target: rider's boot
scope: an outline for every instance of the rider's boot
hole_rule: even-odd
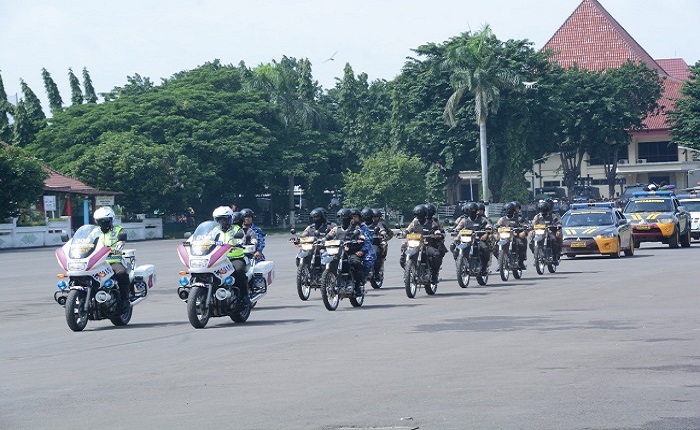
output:
[[[526,270],[527,268],[524,259],[519,259],[518,262],[518,269],[521,270]]]
[[[488,263],[486,262],[482,262],[481,269],[481,276],[486,276],[488,273]]]
[[[248,284],[246,281],[241,287],[241,298],[243,302],[244,306],[251,306],[252,304],[250,297]]]

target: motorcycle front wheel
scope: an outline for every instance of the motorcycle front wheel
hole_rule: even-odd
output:
[[[469,267],[467,259],[462,257],[457,263],[457,279],[458,283],[461,288],[466,288],[469,286],[470,278],[470,274]]]
[[[192,326],[197,329],[204,328],[207,324],[210,317],[209,309],[206,303],[207,293],[207,289],[202,287],[192,287],[192,288],[188,297],[187,306],[187,312],[189,321]]]
[[[417,268],[415,262],[412,260],[408,260],[405,267],[404,274],[404,282],[406,294],[408,298],[415,298],[418,287],[418,283]]]
[[[382,263],[381,267],[378,274],[374,274],[370,280],[370,283],[373,289],[380,289],[383,285],[383,270],[384,264]]]
[[[336,310],[338,306],[340,299],[336,289],[337,285],[337,280],[336,273],[330,270],[325,270],[322,276],[322,285],[321,292],[323,303],[327,310],[332,311]]]
[[[311,289],[310,268],[306,262],[302,262],[302,263],[298,265],[297,270],[296,280],[298,296],[303,302],[309,299]]]
[[[545,262],[544,260],[543,249],[539,246],[535,248],[535,252],[534,256],[535,266],[536,270],[539,275],[543,275],[544,274],[545,266]]]
[[[70,329],[76,332],[81,331],[86,327],[88,320],[88,314],[84,307],[85,306],[86,294],[84,291],[76,290],[71,290],[67,297],[65,305],[65,313],[66,321]]]
[[[500,276],[503,282],[510,280],[509,279],[511,271],[509,265],[508,255],[502,250],[499,254],[498,260]]]

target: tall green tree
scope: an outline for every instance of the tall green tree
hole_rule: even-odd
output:
[[[0,74],[0,141],[9,142],[12,140],[12,129],[9,123],[9,119],[8,115],[12,114],[14,110],[13,106],[9,103],[2,78]]]
[[[53,115],[63,110],[63,101],[60,95],[59,89],[52,78],[50,74],[46,69],[47,68],[42,68],[42,76],[43,80],[49,103],[50,109]]]
[[[81,89],[79,80],[73,72],[71,67],[69,68],[68,79],[69,77],[69,82],[71,90],[71,101],[72,105],[78,105],[82,104],[84,100],[83,98],[83,94]]]
[[[688,81],[684,83],[681,92],[682,97],[676,101],[675,109],[669,114],[672,121],[671,133],[673,142],[679,145],[700,149],[700,60],[691,68],[691,73]]]
[[[85,101],[88,103],[96,103],[98,99],[93,85],[92,80],[87,69],[88,68],[83,68],[82,72],[84,93],[85,95]]]
[[[614,196],[615,190],[619,152],[631,143],[631,132],[645,129],[644,121],[649,115],[656,114],[659,110],[658,101],[662,94],[663,88],[662,80],[658,73],[642,64],[634,63],[629,61],[618,68],[610,69],[603,72],[601,82],[603,89],[601,96],[597,100],[601,106],[600,110],[602,114],[597,117],[599,130],[595,137],[589,154],[603,161],[605,174],[608,184],[609,195]]]
[[[16,110],[15,121],[22,119],[27,119],[19,127],[15,125],[15,134],[14,139],[17,143],[22,142],[21,147],[33,141],[36,134],[46,126],[46,117],[41,106],[40,100],[27,84],[21,79],[20,84],[23,97],[23,103],[18,105]],[[19,136],[16,132],[19,131]]]
[[[314,175],[314,170],[309,168],[309,160],[318,163],[323,159],[322,154],[314,153],[316,149],[304,136],[320,125],[322,119],[317,104],[316,96],[318,92],[317,86],[312,79],[310,62],[284,56],[279,62],[274,60],[269,64],[259,66],[252,70],[252,78],[251,85],[266,94],[269,100],[276,108],[278,119],[282,127],[283,133],[280,140],[281,171],[288,179],[288,183],[290,219],[295,219],[295,201],[294,197],[295,177],[309,177]]]
[[[345,185],[343,189],[345,197],[344,205],[360,207],[368,206],[375,207],[386,207],[403,211],[411,210],[416,202],[425,201],[426,193],[425,178],[423,172],[423,162],[419,157],[407,155],[403,153],[385,149],[364,160],[360,171],[356,173],[349,171],[345,173]]]
[[[25,101],[22,98],[18,103],[14,110],[13,137],[12,141],[14,145],[21,147],[25,147],[31,143],[34,139],[35,133],[34,133],[31,119],[28,114]]]
[[[457,121],[455,114],[457,106],[466,92],[473,92],[475,98],[474,103],[474,116],[479,127],[482,180],[482,198],[486,200],[490,199],[488,169],[488,147],[486,121],[490,112],[497,113],[502,89],[515,86],[520,82],[520,78],[516,70],[503,67],[498,60],[497,51],[493,49],[492,43],[496,40],[488,25],[473,36],[463,45],[454,45],[448,48],[444,64],[445,69],[450,71],[450,82],[454,90],[445,105],[444,116],[447,122],[453,127]]]
[[[17,214],[20,209],[26,208],[37,201],[43,192],[44,181],[49,175],[43,168],[39,161],[24,149],[14,146],[0,145],[0,221]]]

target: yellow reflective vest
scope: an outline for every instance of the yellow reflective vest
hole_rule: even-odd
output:
[[[114,226],[106,233],[100,232],[99,241],[98,243],[110,248],[112,250],[107,260],[109,264],[120,263],[121,261],[121,252],[115,249],[118,242],[118,237],[123,228],[120,226]]]
[[[235,246],[238,240],[233,238],[236,233],[241,228],[237,225],[233,225],[228,231],[224,232],[217,226],[213,231],[216,235],[216,240]],[[242,248],[235,247],[230,249],[226,256],[230,259],[238,259],[246,257]]]

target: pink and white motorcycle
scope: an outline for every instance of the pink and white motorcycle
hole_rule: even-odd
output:
[[[235,269],[226,255],[233,246],[219,240],[220,231],[215,221],[205,221],[199,225],[193,234],[177,248],[180,260],[187,267],[187,271],[181,271],[180,287],[178,289],[178,296],[187,303],[187,312],[189,321],[194,328],[204,328],[211,317],[229,316],[234,322],[246,322],[255,304],[266,295],[268,286],[273,282],[275,275],[273,261],[255,262],[252,256],[255,251],[255,245],[245,245],[241,231],[237,247],[243,248],[246,258],[246,268],[251,304],[245,306],[239,287],[235,283],[233,275]]]
[[[120,291],[111,266],[107,259],[112,249],[99,243],[100,228],[93,225],[84,225],[77,230],[74,236],[55,252],[59,264],[66,273],[59,274],[58,291],[53,295],[56,302],[65,307],[66,322],[72,331],[81,331],[86,327],[88,320],[97,320],[108,319],[116,326],[126,326],[131,319],[133,307],[147,297],[149,289],[154,286],[156,279],[155,266],[150,264],[135,267],[135,249],[121,249],[122,263],[127,270],[130,280],[130,307],[125,310],[121,309]]]

